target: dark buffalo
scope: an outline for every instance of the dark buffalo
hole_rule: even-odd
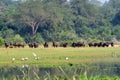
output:
[[[14,48],[13,43],[14,42],[10,42],[9,44],[9,48]]]
[[[29,48],[34,48],[33,43],[28,43]]]
[[[97,47],[102,47],[103,43],[104,42],[98,42],[97,45]]]
[[[74,41],[71,46],[74,47],[76,47],[76,43]]]
[[[94,45],[94,43],[90,42],[88,44],[89,47],[93,47]]]
[[[29,48],[38,48],[39,46],[39,44],[35,42],[34,43],[30,43],[28,44]]]
[[[47,42],[44,43],[44,48],[48,48],[49,47]]]
[[[13,42],[7,43],[5,42],[4,44],[7,49],[8,47],[11,48],[16,48],[16,47],[20,48],[20,47],[24,48],[25,45],[23,43],[17,42]]]
[[[52,44],[53,47],[58,47],[60,45],[59,42],[53,42],[53,46]]]
[[[9,47],[9,44],[5,42],[4,44],[6,49],[7,48]]]
[[[63,43],[64,42],[60,43],[60,47],[62,47],[66,48],[68,44],[67,42]]]
[[[110,44],[113,48],[114,44],[113,41],[112,43],[111,41]]]
[[[107,42],[95,42],[94,45],[94,47],[109,47],[109,43]]]
[[[20,43],[18,44],[20,48],[21,47],[24,48],[25,46],[25,44],[24,43]]]
[[[15,42],[14,41],[13,46],[16,48],[17,47],[17,43]]]
[[[38,48],[39,46],[39,44],[35,42],[34,41],[33,46],[34,48]]]
[[[85,43],[83,42],[77,42],[77,47],[85,47]]]
[[[85,43],[83,42],[75,42],[77,43],[73,42],[72,45],[72,47],[85,47]]]
[[[19,41],[17,44],[18,49],[19,48],[21,47],[21,43]]]
[[[105,42],[103,42],[102,45],[102,47],[108,47],[109,45],[109,43]]]
[[[22,47],[23,49],[25,45],[23,44],[25,43],[18,42],[14,42],[13,44],[14,48],[18,47],[18,48]]]
[[[98,43],[96,41],[94,44],[94,47],[97,47],[98,45]]]

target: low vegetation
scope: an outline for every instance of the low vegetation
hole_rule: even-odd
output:
[[[19,65],[25,63],[29,65],[35,64],[43,66],[60,66],[60,65],[64,66],[68,66],[68,64],[79,65],[86,64],[90,65],[96,63],[119,63],[120,57],[120,51],[119,47],[106,47],[100,48],[96,47],[88,48],[90,47],[76,48],[69,47],[67,48],[55,48],[51,47],[47,48],[43,48],[41,45],[39,48],[31,48],[27,47],[23,48],[0,48],[0,63],[1,67],[3,65]],[[36,57],[32,54],[34,53],[40,58],[36,60],[33,58]],[[22,58],[29,58],[26,60],[22,60]],[[14,58],[15,58],[15,60],[11,60]]]
[[[3,79],[3,78],[6,79],[8,78],[12,80],[25,80],[23,79],[32,80],[37,80],[37,79],[41,80],[46,79],[59,80],[75,80],[79,79],[86,80],[119,80],[120,78],[118,77],[119,73],[120,57],[120,48],[118,47],[90,47],[73,48],[71,47],[64,48],[60,47],[54,48],[53,47],[45,48],[43,46],[39,46],[39,48],[30,48],[27,46],[24,48],[0,48],[0,67],[1,65],[0,71],[2,75],[0,78]],[[41,78],[39,73],[40,71],[41,73],[40,68],[50,69],[50,71],[54,71],[51,68],[59,69],[63,77],[61,77],[58,75],[57,74],[53,76],[49,73],[45,73],[44,77]],[[31,71],[34,72],[33,76],[30,75]],[[9,72],[11,73],[11,76],[10,76]],[[68,71],[71,71],[69,74]],[[15,71],[16,69],[17,71],[17,72]],[[15,72],[13,73],[10,72]],[[19,72],[21,73],[16,73]],[[15,75],[18,74],[20,75]],[[33,69],[32,67],[33,65]],[[80,73],[79,71],[80,69]],[[79,72],[76,72],[77,71]],[[21,76],[23,77],[20,77]],[[112,77],[109,77],[110,76]]]

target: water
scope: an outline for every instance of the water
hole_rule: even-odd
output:
[[[70,78],[74,76],[80,77],[78,76],[86,74],[87,77],[91,77],[91,76],[93,77],[98,76],[102,77],[107,76],[120,76],[120,64],[116,64],[118,63],[114,64],[97,64],[81,66],[77,66],[61,67],[48,67],[32,66],[27,65],[21,66],[16,66],[12,67],[8,66],[0,67],[0,80],[6,79],[11,80],[25,80],[29,79],[27,80],[38,79],[36,80],[41,79],[46,79],[50,80],[48,79],[59,78]]]

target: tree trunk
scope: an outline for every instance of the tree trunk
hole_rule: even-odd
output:
[[[36,35],[35,34],[35,29],[36,28],[32,27],[32,36]]]
[[[36,34],[39,24],[40,23],[37,23],[31,26],[32,28],[32,35],[34,36]]]

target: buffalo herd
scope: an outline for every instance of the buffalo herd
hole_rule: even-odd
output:
[[[31,43],[28,43],[29,48],[38,48],[39,46],[39,44],[35,42]]]
[[[25,46],[25,44],[24,43],[16,42],[12,43],[14,42],[6,43],[8,42],[4,42],[5,48],[18,48],[16,47],[21,48],[19,47],[24,48]]]
[[[87,44],[89,45],[87,46],[92,47],[107,47],[112,46],[113,48],[114,44],[113,42],[97,42],[93,43],[91,42]]]
[[[54,42],[56,41],[50,43],[52,44],[50,46],[49,42],[46,42],[43,44],[44,48],[49,48],[47,47],[51,46],[55,48],[57,47],[61,47],[65,48],[69,46],[70,47],[75,47],[73,48],[78,47],[83,47],[87,46],[92,47],[109,47],[109,46],[113,47],[114,45],[114,43],[110,41],[102,42],[87,42],[89,43],[81,42],[74,42],[70,43],[64,42]],[[40,45],[36,42],[29,43],[27,44],[23,43],[19,42],[8,42],[10,43],[4,42],[5,49],[6,48],[23,48],[27,45],[30,47],[28,48],[38,48],[39,46]]]
[[[63,48],[67,47],[68,43],[66,42],[53,42],[52,46],[55,47],[65,47]]]

